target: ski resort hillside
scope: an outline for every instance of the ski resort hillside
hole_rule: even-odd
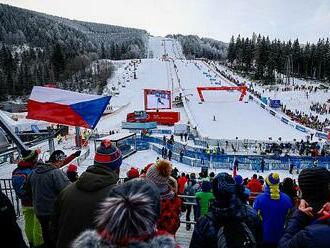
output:
[[[62,165],[61,170],[66,173],[76,166],[77,174],[82,176],[99,157],[97,148],[103,139],[110,139],[126,153],[121,165],[119,177],[121,182],[133,172],[142,171],[149,165],[158,161],[160,157],[169,159],[174,169],[187,174],[203,175],[202,170],[212,173],[226,172],[235,176],[239,173],[242,178],[249,179],[255,172],[263,181],[271,171],[277,170],[279,178],[290,178],[297,180],[299,170],[317,164],[328,167],[328,157],[323,156],[316,160],[307,152],[304,158],[301,153],[309,150],[296,147],[296,141],[305,140],[307,132],[297,129],[296,123],[284,123],[282,118],[287,118],[285,114],[265,106],[255,95],[251,89],[253,85],[259,92],[265,90],[261,87],[247,82],[242,77],[229,78],[221,72],[227,68],[204,59],[189,60],[185,58],[180,43],[172,38],[150,37],[148,43],[148,57],[144,59],[124,60],[103,60],[113,64],[114,71],[103,90],[104,97],[112,96],[106,112],[101,118],[93,132],[82,130],[82,150],[78,147],[72,126],[64,139],[60,136],[53,148],[66,154],[71,160],[70,164]],[[144,112],[146,108],[146,90],[152,90],[171,93],[172,103],[181,98],[182,103],[172,105],[170,110],[158,109],[158,104],[165,104],[158,98],[156,113],[179,112],[179,120],[174,126],[158,125],[149,130],[131,128],[125,131],[129,115],[136,112]],[[189,226],[192,222],[179,215],[181,224],[176,234],[176,240],[183,247],[189,247],[193,230]],[[0,180],[6,183],[10,180],[15,164],[8,160],[0,165]],[[29,148],[41,150],[40,160],[49,161],[51,157],[49,140]],[[292,106],[284,94],[269,91],[266,95],[270,97],[278,97],[290,107]],[[189,138],[187,133],[176,134],[176,128],[181,125],[189,128]],[[7,116],[1,113],[7,123],[13,127],[17,124]],[[34,123],[27,120],[20,120],[29,127]],[[22,228],[25,221],[20,217],[19,223]],[[326,100],[326,91],[320,97]],[[132,123],[137,127],[144,122]],[[293,145],[284,148],[283,143]],[[312,100],[318,95],[311,93]],[[300,101],[296,106],[305,104]],[[309,128],[309,132],[317,131]],[[249,86],[247,93],[245,85]],[[295,97],[300,98],[298,93]]]
[[[268,114],[259,106],[253,102],[248,100],[248,96],[245,96],[244,101],[239,102],[240,93],[235,91],[215,91],[205,92],[205,101],[201,104],[199,96],[197,92],[197,87],[202,86],[233,86],[233,84],[207,66],[203,61],[197,60],[185,60],[180,46],[176,40],[167,38],[153,37],[149,41],[149,53],[153,54],[153,58],[149,59],[142,59],[136,70],[137,80],[133,76],[133,64],[129,65],[131,61],[118,61],[114,62],[117,68],[114,77],[108,80],[108,84],[104,92],[106,94],[115,91],[120,94],[113,95],[110,103],[118,109],[117,113],[112,114],[103,118],[97,126],[98,130],[106,131],[110,129],[118,129],[128,113],[139,110],[143,110],[143,90],[150,88],[166,90],[173,90],[174,97],[181,93],[186,101],[185,108],[175,109],[179,111],[181,115],[181,122],[184,123],[190,122],[202,137],[207,138],[232,140],[239,139],[260,140],[267,141],[271,138],[276,141],[280,136],[283,140],[288,141],[304,139],[305,135],[301,132],[283,123],[274,117]]]

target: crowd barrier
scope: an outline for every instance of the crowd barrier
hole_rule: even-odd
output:
[[[157,137],[150,137],[137,138],[137,143],[140,144],[146,143],[139,146],[146,148],[149,143],[149,148],[161,155],[163,146],[172,151],[172,160],[180,161],[180,155],[181,150],[184,150],[184,155],[181,159],[182,163],[192,166],[203,167],[208,167],[218,169],[225,169],[232,168],[235,160],[238,160],[240,169],[260,170],[260,166],[262,159],[265,161],[265,170],[288,170],[291,164],[292,164],[299,169],[316,166],[323,167],[330,169],[330,156],[321,156],[317,157],[305,156],[299,156],[287,155],[283,156],[267,155],[248,155],[238,154],[234,155],[230,154],[212,154],[214,153],[207,154],[203,148],[198,148],[182,144],[178,142],[174,142],[173,144],[165,144],[163,140]]]

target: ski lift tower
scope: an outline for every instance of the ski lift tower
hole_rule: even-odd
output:
[[[285,65],[286,71],[285,80],[286,78],[285,83],[286,85],[290,85],[290,81],[293,70],[293,65],[292,54],[291,54],[287,56],[287,59]],[[294,86],[294,79],[292,76],[292,82]]]

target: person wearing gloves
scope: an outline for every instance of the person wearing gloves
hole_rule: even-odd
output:
[[[75,152],[72,154],[68,156],[61,150],[55,150],[50,156],[48,162],[51,163],[58,168],[61,168],[66,165],[73,161],[76,158],[80,156],[81,152],[80,150]]]

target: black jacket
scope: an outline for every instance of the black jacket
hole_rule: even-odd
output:
[[[105,199],[111,188],[118,182],[118,174],[111,170],[101,166],[90,166],[79,178],[76,182],[70,185],[63,190],[58,197],[55,206],[55,215],[52,224],[52,231],[55,235],[54,239],[56,240],[56,247],[61,248],[69,247],[71,242],[82,232],[87,229],[95,229],[95,216],[101,202]]]
[[[217,237],[218,231],[222,225],[228,221],[235,220],[239,220],[246,223],[249,228],[255,237],[257,242],[260,242],[261,238],[261,224],[254,209],[248,205],[244,205],[240,204],[233,207],[227,208],[219,208],[212,204],[208,214],[200,218],[195,226],[190,245],[190,248],[201,248],[199,247],[216,248],[217,246]]]
[[[320,220],[315,220],[311,221],[309,217],[297,210],[294,214],[289,220],[287,227],[285,230],[284,234],[280,240],[278,247],[281,248],[310,248],[314,247],[321,248],[326,248],[330,247],[330,219]]]
[[[7,247],[18,248],[27,248],[27,247],[23,239],[22,233],[16,221],[16,217],[14,208],[7,196],[0,191],[0,224],[1,222],[0,229],[1,239],[0,241],[2,245],[7,245]]]

